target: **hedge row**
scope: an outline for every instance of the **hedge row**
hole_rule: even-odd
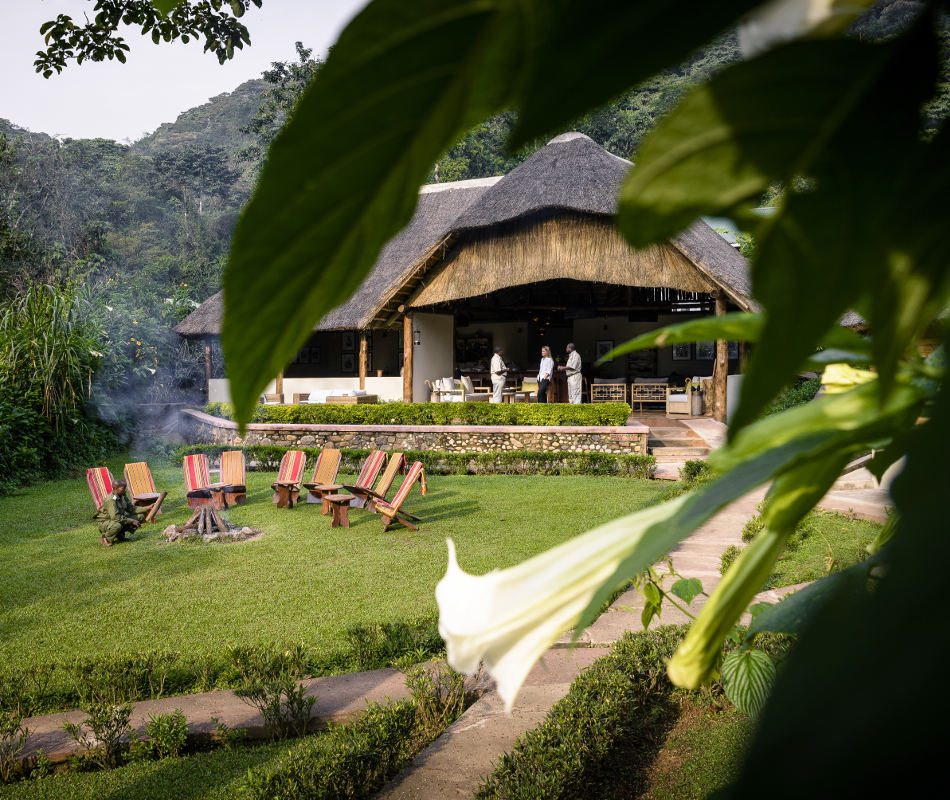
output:
[[[535,403],[497,404],[481,402],[447,403],[418,403],[388,402],[378,404],[346,405],[332,404],[257,406],[250,422],[256,423],[305,424],[404,425],[509,425],[542,426],[624,426],[631,413],[631,408],[627,403],[569,404],[539,404]],[[205,413],[230,420],[234,419],[233,405],[227,403],[208,403],[205,408]]]
[[[420,461],[429,475],[489,474],[600,475],[622,476],[652,480],[656,471],[656,458],[646,454],[565,453],[551,453],[525,450],[464,453],[404,450],[408,462]],[[273,445],[250,445],[242,447],[227,445],[200,444],[178,447],[171,455],[173,463],[180,464],[186,455],[204,452],[212,466],[217,464],[223,451],[244,450],[249,467],[262,471],[276,471],[287,448]],[[342,449],[341,472],[356,473],[370,451],[365,449]],[[306,471],[312,470],[320,448],[301,448],[307,455]]]

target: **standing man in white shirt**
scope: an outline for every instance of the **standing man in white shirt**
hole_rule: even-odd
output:
[[[566,350],[568,357],[566,365],[560,366],[559,370],[565,370],[567,374],[568,394],[569,403],[574,404],[580,404],[582,396],[582,361],[573,343],[567,343]]]
[[[541,358],[539,370],[537,378],[538,384],[537,403],[547,403],[547,391],[553,377],[554,363],[551,351],[548,346],[541,347]]]
[[[496,345],[490,365],[490,374],[492,385],[492,403],[503,403],[503,392],[507,377],[508,369],[502,358],[503,348]]]

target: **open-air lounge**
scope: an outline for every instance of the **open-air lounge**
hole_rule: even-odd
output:
[[[269,402],[486,401],[492,348],[502,345],[506,362],[512,368],[504,394],[505,402],[534,401],[541,346],[548,345],[563,364],[566,343],[574,342],[584,362],[583,401],[590,402],[625,401],[641,411],[673,415],[702,413],[696,400],[705,397],[706,412],[723,421],[737,393],[745,353],[742,345],[725,341],[663,347],[631,353],[595,367],[594,362],[616,345],[657,328],[696,317],[752,309],[748,263],[727,240],[701,219],[665,244],[634,251],[613,228],[617,189],[630,165],[580,133],[561,135],[505,176],[424,186],[412,222],[386,246],[371,273],[348,301],[325,316],[296,357],[266,391]],[[179,333],[205,342],[208,400],[221,402],[230,398],[219,343],[222,302],[219,292],[178,325]],[[566,378],[558,372],[548,392],[548,402],[567,402]]]

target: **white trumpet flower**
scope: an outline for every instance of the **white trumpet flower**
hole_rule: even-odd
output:
[[[463,571],[457,563],[454,541],[448,539],[448,570],[435,590],[440,613],[439,630],[446,643],[449,663],[458,670],[473,675],[482,662],[496,682],[507,709],[511,709],[520,687],[537,660],[561,635],[580,624],[593,602],[599,604],[623,581],[663,557],[683,533],[677,525],[664,525],[680,508],[688,498],[684,497],[628,515],[592,530],[513,567],[476,577]]]

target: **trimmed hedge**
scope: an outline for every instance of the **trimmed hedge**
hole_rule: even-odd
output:
[[[550,453],[526,450],[477,453],[464,453],[404,450],[408,462],[420,461],[429,475],[490,474],[599,475],[609,475],[648,479],[654,478],[656,470],[656,458],[647,454],[567,453]],[[180,464],[186,455],[204,452],[212,466],[218,463],[222,451],[243,450],[249,464],[261,471],[276,471],[283,455],[288,448],[271,445],[250,445],[241,447],[229,445],[199,444],[179,447],[171,455],[172,463]],[[358,472],[361,464],[370,451],[366,449],[342,449],[341,468],[342,472]],[[300,448],[307,454],[307,465],[305,471],[312,470],[321,448]]]
[[[535,403],[497,404],[482,402],[442,403],[420,403],[389,402],[377,404],[359,404],[347,405],[333,404],[258,406],[250,422],[282,424],[423,425],[607,426],[624,426],[631,413],[631,408],[627,403],[567,404],[539,404]],[[233,421],[233,406],[229,403],[210,403],[205,406],[205,413]]]

